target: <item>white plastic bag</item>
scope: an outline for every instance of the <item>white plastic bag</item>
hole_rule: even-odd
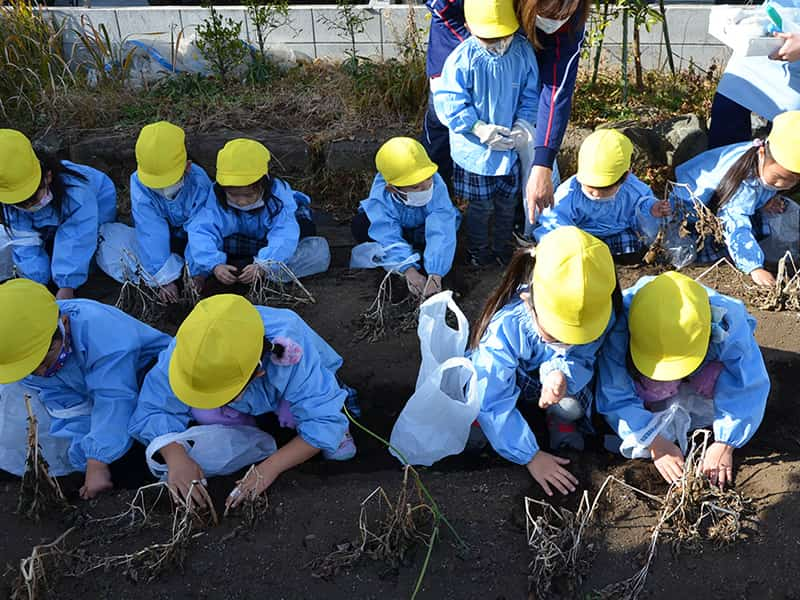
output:
[[[714,418],[714,405],[713,400],[696,394],[687,383],[681,383],[677,394],[668,400],[668,406],[664,411],[654,412],[652,418],[644,428],[623,440],[620,449],[620,453],[629,458],[650,458],[649,448],[656,436],[660,435],[670,441],[676,442],[685,455],[688,449],[688,435],[690,431],[712,425]]]
[[[121,283],[128,281],[138,284],[141,276],[148,285],[165,285],[181,278],[184,263],[183,258],[176,254],[171,254],[164,265],[156,274],[152,275],[145,272],[138,258],[138,244],[133,227],[124,224],[115,222],[102,224],[99,229],[99,241],[96,256],[98,267],[115,280]]]
[[[274,438],[267,433],[255,427],[247,426],[231,426],[214,424],[191,427],[184,432],[165,434],[154,439],[146,448],[147,463],[154,476],[166,480],[167,466],[154,460],[154,455],[162,448],[170,443],[177,442],[184,446],[190,458],[196,462],[207,477],[230,474],[261,461],[275,452],[277,448]]]
[[[432,375],[436,368],[451,357],[464,357],[469,335],[469,325],[466,317],[452,298],[452,291],[446,290],[435,295],[426,300],[420,307],[418,326],[417,331],[420,342],[421,358],[421,363],[416,384],[417,390],[424,381]],[[454,314],[458,324],[458,329],[452,329],[446,322],[446,313],[449,308]]]
[[[9,230],[6,226],[0,225],[0,282],[10,278],[14,277],[13,246],[36,246],[42,243],[41,237],[38,232],[32,231],[14,232]]]
[[[521,171],[521,179],[522,183],[521,190],[525,220],[524,236],[528,238],[532,238],[532,233],[536,225],[528,220],[528,211],[526,195],[526,188],[533,166],[535,151],[535,126],[524,120],[520,119],[514,124],[519,124],[524,131],[524,136],[521,136],[515,140],[515,148],[519,156]],[[553,190],[557,189],[561,182],[558,162],[554,160],[553,165],[552,176]]]
[[[464,357],[456,357],[445,360],[416,390],[405,406],[393,428],[390,440],[391,445],[400,452],[409,464],[429,466],[444,457],[462,452],[468,439],[470,428],[480,409],[480,399],[477,392],[477,375],[471,361]],[[403,458],[392,450],[392,454],[403,462]]]
[[[395,270],[407,264],[411,264],[420,261],[420,255],[416,252],[403,261],[398,263],[392,263],[387,261],[386,256],[387,252],[396,247],[405,245],[398,242],[385,247],[377,242],[364,242],[353,247],[351,251],[350,269],[369,269],[382,267],[388,270]]]
[[[49,433],[51,418],[41,402],[37,392],[24,386],[20,382],[0,386],[0,469],[18,476],[24,475],[27,452],[28,415],[24,400],[25,393],[30,396],[32,409],[38,421],[39,442],[44,458],[48,463],[51,475],[62,476],[75,471],[68,458],[70,439],[55,437]]]
[[[785,199],[786,207],[783,213],[773,214],[762,212],[763,221],[770,227],[770,235],[759,242],[761,248],[765,255],[766,261],[772,263],[778,262],[785,255],[787,251],[791,252],[796,261],[800,259],[800,205],[790,199]]]

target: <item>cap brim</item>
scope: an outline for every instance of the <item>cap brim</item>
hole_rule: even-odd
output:
[[[604,188],[614,185],[621,178],[625,171],[618,174],[588,174],[579,172],[576,175],[578,182],[583,185],[598,188]]]
[[[432,163],[430,165],[417,170],[413,173],[401,178],[397,179],[391,184],[397,186],[409,186],[418,184],[433,176],[438,170],[438,166]]]
[[[699,348],[695,348],[686,356],[670,359],[649,355],[639,347],[631,339],[631,357],[636,368],[644,376],[657,381],[675,381],[688,376],[701,365],[707,354],[707,344],[703,347],[701,352]]]
[[[11,192],[0,192],[0,203],[14,205],[30,199],[39,188],[42,180],[40,163],[36,160],[36,172],[32,178],[22,187]]]
[[[480,25],[475,26],[469,25],[471,34],[483,39],[493,39],[506,37],[515,33],[519,30],[519,25],[514,27],[499,25],[482,26]]]
[[[168,174],[155,175],[146,173],[140,169],[137,172],[138,179],[143,185],[149,188],[162,189],[176,184],[185,174],[185,168],[178,170],[178,169]]]
[[[50,347],[49,342],[42,351],[38,350],[22,360],[13,363],[0,366],[0,384],[7,384],[19,381],[32,374],[42,363],[45,358]]]
[[[226,405],[239,395],[246,386],[249,380],[217,390],[212,393],[196,390],[186,383],[182,370],[178,365],[173,351],[168,368],[169,384],[176,397],[182,402],[190,407],[202,409],[213,409]]]
[[[611,300],[593,315],[585,319],[579,327],[565,323],[557,318],[548,308],[536,302],[536,298],[534,295],[534,302],[536,306],[536,318],[540,326],[546,333],[555,338],[560,342],[572,345],[581,345],[590,343],[598,339],[608,326],[612,310],[612,304]]]
[[[236,175],[220,173],[218,172],[216,176],[216,181],[220,186],[229,187],[242,187],[249,186],[257,182],[268,173],[254,174],[249,174],[245,175],[239,174]]]

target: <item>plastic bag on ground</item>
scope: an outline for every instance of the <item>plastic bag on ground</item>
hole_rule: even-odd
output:
[[[420,254],[414,253],[405,260],[401,262],[392,263],[387,261],[386,256],[387,252],[396,247],[404,245],[400,243],[391,244],[385,247],[377,242],[365,242],[352,247],[349,269],[369,269],[382,267],[388,270],[395,270],[407,264],[411,264],[420,261]]]
[[[162,448],[170,443],[177,442],[184,446],[190,458],[196,462],[207,477],[231,474],[258,462],[273,454],[278,449],[272,436],[256,427],[246,426],[202,425],[191,427],[184,432],[166,434],[155,438],[146,448],[147,463],[154,476],[166,480],[167,465],[154,460],[154,455]]]
[[[96,261],[100,269],[115,280],[121,283],[128,281],[138,284],[141,276],[149,286],[157,284],[165,285],[179,279],[182,274],[184,263],[183,258],[176,254],[171,254],[165,264],[156,274],[152,275],[145,272],[138,258],[138,245],[134,229],[126,224],[116,223],[100,224],[98,248],[96,254]]]
[[[800,260],[800,205],[790,199],[786,199],[785,209],[783,213],[771,214],[762,211],[762,220],[769,226],[770,235],[759,242],[761,248],[764,253],[766,262],[771,263],[777,263],[789,250],[796,261]]]
[[[447,290],[430,297],[420,306],[420,310],[417,331],[420,342],[421,358],[421,363],[416,384],[418,389],[425,380],[431,376],[438,366],[442,364],[448,359],[454,357],[464,357],[469,335],[469,324],[465,316],[452,297],[452,291]],[[451,328],[446,322],[446,315],[448,309],[454,314],[458,325],[457,329]]]
[[[6,227],[0,224],[0,282],[14,277],[13,246],[36,246],[42,243],[41,236],[36,232],[12,232]]]
[[[30,396],[32,409],[38,421],[39,444],[45,459],[48,463],[51,475],[62,476],[77,470],[69,462],[68,453],[71,440],[50,435],[51,417],[41,402],[37,392],[26,387],[20,383],[0,385],[0,469],[21,477],[26,468],[27,446],[28,416],[24,399],[25,393]]]

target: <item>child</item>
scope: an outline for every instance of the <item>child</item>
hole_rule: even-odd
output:
[[[574,490],[578,480],[562,466],[570,461],[541,451],[535,436],[517,407],[518,402],[538,402],[539,407],[546,410],[551,447],[555,450],[564,445],[583,450],[583,439],[574,421],[588,421],[592,399],[591,385],[597,352],[607,332],[614,324],[614,300],[619,294],[613,261],[607,246],[595,237],[568,225],[545,235],[535,251],[520,251],[513,258],[499,287],[489,299],[471,336],[472,361],[477,371],[477,383],[482,402],[478,423],[495,450],[506,459],[525,466],[548,495],[552,495],[551,485],[564,494]]]
[[[177,282],[173,277],[181,269],[188,238],[186,231],[189,223],[208,197],[212,184],[204,170],[187,159],[184,130],[166,121],[146,125],[141,131],[136,144],[137,171],[130,176],[131,203],[139,258],[144,269],[162,288],[162,301],[173,302],[178,300]]]
[[[639,253],[644,248],[641,239],[644,232],[641,225],[646,225],[646,230],[657,230],[658,224],[657,219],[671,214],[669,201],[658,201],[650,188],[630,172],[633,147],[629,139],[621,133],[612,129],[603,129],[594,132],[585,139],[579,150],[577,174],[563,183],[556,191],[554,207],[545,211],[540,218],[541,225],[533,233],[538,242],[547,232],[563,226],[574,225],[606,242],[614,256]]]
[[[468,257],[471,264],[482,265],[494,260],[504,265],[510,257],[515,214],[521,193],[520,163],[515,149],[515,135],[526,137],[535,120],[538,104],[539,75],[536,57],[530,43],[522,34],[517,33],[519,27],[512,0],[466,0],[464,9],[467,24],[473,36],[460,44],[447,58],[440,78],[436,80],[433,92],[436,113],[450,131],[451,152],[454,163],[453,183],[456,197],[468,201],[466,217]],[[493,213],[494,217],[494,237],[490,251],[489,222]]]
[[[706,454],[702,469],[712,483],[721,487],[733,482],[733,452],[748,442],[761,422],[770,388],[769,379],[760,350],[753,334],[756,324],[741,302],[718,293],[677,272],[668,272],[656,277],[643,277],[623,294],[626,319],[621,318],[606,339],[599,356],[597,407],[622,440],[622,450],[626,456],[637,458],[650,455],[664,478],[669,484],[680,478],[683,471],[683,454],[671,438],[653,434],[653,411],[665,409],[683,385],[712,405],[714,440]],[[711,424],[693,422],[692,428]],[[686,440],[676,440],[684,447]]]
[[[800,111],[791,111],[776,116],[768,139],[741,143],[710,150],[677,167],[676,176],[678,183],[686,184],[693,195],[719,217],[723,227],[727,250],[737,267],[760,285],[775,285],[775,277],[764,268],[764,253],[756,240],[765,237],[760,212],[781,213],[786,209],[781,193],[795,188],[800,181],[800,152],[796,141],[800,138]],[[706,243],[710,250],[702,260],[711,262],[725,253],[709,239]],[[688,201],[688,190],[678,187],[675,191],[678,196]]]
[[[342,364],[342,358],[292,311],[251,305],[248,301],[238,295],[222,294],[201,301],[181,326],[174,341],[161,354],[157,364],[145,379],[138,405],[130,424],[130,434],[146,444],[165,434],[185,431],[191,421],[208,422],[208,410],[224,407],[227,413],[225,419],[234,423],[240,421],[230,415],[256,415],[283,410],[288,403],[288,417],[293,423],[299,435],[258,465],[253,476],[239,482],[228,498],[228,504],[236,505],[245,498],[260,494],[283,472],[309,459],[321,450],[330,460],[348,460],[356,451],[342,407],[348,393],[337,381],[335,373]],[[168,467],[168,483],[185,498],[193,480],[201,481],[204,477],[202,470],[178,443],[170,443],[159,450]]]
[[[359,211],[352,221],[352,230],[357,243],[363,243],[372,240],[379,243],[386,249],[384,262],[403,274],[412,294],[425,298],[442,290],[442,279],[451,269],[456,246],[456,235],[461,213],[452,205],[446,185],[420,143],[408,137],[396,137],[388,141],[379,149],[375,160],[378,173],[375,177],[369,198],[361,203]],[[408,262],[416,247],[424,247],[424,266],[418,262]],[[428,277],[421,273],[422,268]]]
[[[0,286],[0,384],[21,380],[23,385],[38,391],[40,399],[52,418],[51,435],[71,440],[68,456],[73,468],[86,473],[81,498],[89,499],[113,487],[112,479],[131,477],[121,460],[131,448],[132,441],[126,429],[136,403],[140,382],[161,351],[167,347],[170,338],[114,308],[89,300],[56,300],[44,286],[27,279],[14,279]]]
[[[312,220],[309,197],[294,190],[282,180],[269,175],[270,152],[261,143],[247,139],[236,139],[227,143],[218,153],[216,181],[203,207],[188,226],[189,268],[200,288],[211,273],[221,284],[228,286],[238,283],[251,285],[260,269],[267,269],[277,280],[286,278],[273,263],[282,261],[298,278],[326,271],[330,263],[330,252],[326,239],[316,236],[316,227]]]
[[[86,282],[92,260],[97,249],[99,225],[115,220],[116,214],[116,190],[108,176],[92,168],[67,161],[40,158],[34,151],[28,138],[18,131],[0,128],[0,224],[5,226],[13,240],[13,259],[19,275],[46,285],[52,280],[57,287],[56,299],[70,299],[74,297],[75,290]]]

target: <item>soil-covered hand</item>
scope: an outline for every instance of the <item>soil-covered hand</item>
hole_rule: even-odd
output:
[[[763,286],[774,286],[776,283],[775,277],[771,273],[765,269],[759,268],[751,271],[750,275],[752,280],[757,284]]]
[[[248,471],[245,477],[238,481],[226,500],[226,509],[231,508],[235,508],[246,499],[254,499],[267,490],[277,477],[277,473],[273,473],[268,462],[264,461]]]
[[[254,281],[259,271],[260,268],[257,264],[253,263],[248,265],[243,268],[241,273],[238,278],[238,282],[249,285]]]
[[[684,464],[684,458],[680,449],[673,443],[658,434],[650,447],[651,456],[657,469],[664,479],[670,484],[680,479],[683,474]]]
[[[672,212],[671,206],[669,200],[660,200],[655,203],[651,209],[651,216],[658,218],[669,217]]]
[[[800,60],[800,33],[793,33],[777,32],[773,35],[784,40],[783,46],[770,55],[770,59],[791,62],[793,62]]]
[[[552,169],[539,165],[534,165],[530,175],[526,184],[526,190],[525,194],[527,202],[528,212],[528,219],[530,223],[534,223],[537,215],[541,213],[547,207],[553,206],[554,202],[554,191],[552,179]]]
[[[721,488],[724,488],[726,484],[732,484],[733,480],[733,447],[721,442],[715,442],[707,449],[703,465],[703,472],[709,479],[712,485],[717,485]]]
[[[437,275],[429,275],[427,279],[426,283],[424,287],[423,297],[427,298],[436,294],[442,291],[442,280],[441,276]]]
[[[406,270],[404,274],[409,291],[415,296],[422,296],[427,280],[415,267],[411,267]]]
[[[234,266],[226,264],[220,264],[215,266],[213,270],[214,275],[219,282],[225,285],[234,285],[238,280],[238,269]]]
[[[161,301],[167,303],[174,303],[178,302],[179,298],[179,291],[176,283],[172,282],[164,286],[160,289],[159,294]]]
[[[575,491],[578,481],[563,465],[569,464],[569,459],[556,456],[539,450],[527,465],[527,469],[548,496],[553,496],[551,486],[555,487],[559,492],[565,495]]]
[[[173,442],[160,450],[168,467],[167,480],[169,488],[173,495],[182,500],[186,500],[190,490],[192,490],[192,499],[194,504],[201,508],[206,508],[206,501],[204,495],[197,490],[197,486],[206,484],[204,473],[198,464],[188,456],[182,445]],[[194,490],[192,485],[194,482]]]
[[[771,214],[779,214],[783,213],[786,209],[786,202],[782,195],[777,195],[772,198],[763,206],[761,210],[766,213]]]
[[[58,288],[56,295],[56,300],[66,300],[75,298],[74,288]]]
[[[80,497],[85,500],[92,499],[101,493],[113,489],[113,485],[110,472],[108,465],[99,461],[92,459],[87,459],[87,465],[84,484],[79,491]]]
[[[203,275],[197,275],[192,277],[192,284],[196,293],[201,295],[205,287],[207,281],[207,277]]]
[[[546,409],[551,406],[559,403],[565,396],[567,389],[567,383],[565,375],[560,370],[555,370],[547,375],[543,384],[538,406],[542,409]]]

